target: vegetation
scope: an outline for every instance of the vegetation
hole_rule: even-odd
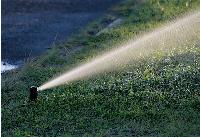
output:
[[[29,87],[33,85],[39,86],[50,78],[57,75],[62,72],[75,66],[80,63],[90,59],[106,49],[111,48],[119,43],[159,26],[163,23],[200,6],[200,0],[134,0],[126,0],[115,6],[102,18],[92,23],[79,34],[75,35],[64,44],[56,46],[49,50],[46,54],[28,62],[21,70],[15,70],[2,75],[2,136],[200,136],[200,59],[200,50],[199,45],[194,45],[167,53],[157,52],[148,58],[144,58],[126,66],[124,70],[120,72],[115,72],[105,73],[100,76],[76,82],[48,90],[39,93],[39,100],[35,103],[28,102]],[[114,27],[98,35],[94,35],[117,18],[122,18],[123,22],[120,26]]]

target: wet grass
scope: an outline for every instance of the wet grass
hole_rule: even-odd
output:
[[[198,0],[191,1],[187,0],[165,1],[154,0],[148,1],[135,1],[128,0],[112,8],[109,13],[89,26],[79,34],[75,35],[63,45],[56,46],[45,54],[37,59],[31,61],[25,66],[19,70],[12,71],[3,75],[2,82],[2,136],[200,136],[200,92],[200,87],[199,83],[200,79],[200,50],[199,45],[193,45],[179,49],[175,49],[168,54],[160,52],[153,53],[151,57],[142,59],[127,66],[122,66],[124,71],[116,72],[104,73],[98,76],[85,80],[76,82],[39,93],[39,100],[35,103],[28,102],[29,87],[33,85],[39,86],[50,78],[57,75],[81,62],[88,60],[106,49],[111,48],[121,42],[159,26],[164,22],[194,8],[200,4]],[[102,29],[115,19],[121,17],[124,21],[120,26],[109,29],[109,31],[96,36],[95,33]],[[70,49],[79,46],[84,47],[74,52],[69,53]]]

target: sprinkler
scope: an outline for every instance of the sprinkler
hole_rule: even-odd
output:
[[[30,91],[30,98],[29,96],[30,101],[36,101],[37,99],[38,91],[37,87],[33,86],[31,86]]]

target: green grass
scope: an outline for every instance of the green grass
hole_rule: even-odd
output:
[[[28,102],[29,87],[33,85],[38,86],[52,77],[56,76],[80,63],[88,60],[107,49],[111,48],[131,38],[160,26],[165,22],[185,13],[200,6],[200,0],[151,0],[137,1],[127,0],[111,8],[106,15],[95,22],[93,22],[79,34],[75,35],[64,44],[55,46],[44,55],[40,56],[36,60],[32,60],[19,70],[15,70],[2,75],[2,136],[200,136],[200,70],[200,50],[199,45],[193,45],[186,48],[179,49],[166,53],[159,52],[155,53],[149,58],[144,58],[126,66],[123,71],[117,72],[104,73],[95,77],[44,91],[39,93],[39,100],[35,103]],[[122,18],[124,21],[120,26],[109,29],[110,30],[97,36],[93,35],[117,18]],[[73,50],[77,48],[78,46],[79,50]]]

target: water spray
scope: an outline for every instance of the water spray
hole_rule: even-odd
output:
[[[131,40],[117,48],[110,51],[102,55],[95,58],[94,59],[71,70],[70,70],[58,77],[45,83],[38,88],[41,92],[43,90],[48,89],[64,84],[96,75],[103,72],[115,70],[121,67],[121,65],[125,65],[142,57],[147,57],[154,52],[158,50],[165,52],[170,51],[175,48],[178,47],[186,46],[190,45],[194,45],[200,42],[200,13],[199,11],[190,15],[172,22],[167,24],[164,26],[157,29],[152,32],[146,34],[134,40]],[[31,88],[31,94],[30,99],[34,101],[37,97],[37,92],[36,88]]]

